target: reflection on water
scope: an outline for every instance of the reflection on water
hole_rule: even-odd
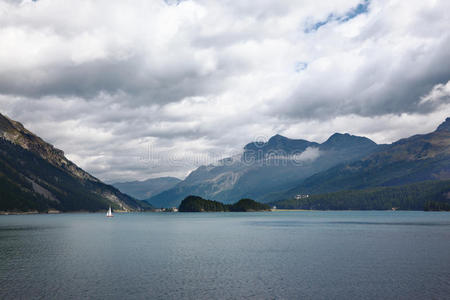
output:
[[[0,298],[98,298],[102,299],[145,298],[174,299],[248,298],[252,299],[339,298],[377,299],[381,298],[412,299],[446,298],[450,292],[450,213],[400,212],[348,212],[199,213],[162,213],[116,214],[114,218],[105,218],[103,214],[83,214],[0,216]]]

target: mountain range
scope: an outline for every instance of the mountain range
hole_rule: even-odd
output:
[[[150,208],[150,204],[135,199],[121,192],[112,186],[104,183],[80,168],[65,157],[63,151],[46,142],[28,130],[20,123],[0,114],[0,211],[12,212],[17,211],[38,211],[43,212],[55,210],[60,211],[95,211],[107,209],[109,205],[118,210],[131,211],[139,211]]]
[[[251,143],[245,146],[242,155],[222,160],[216,165],[202,166],[192,172],[187,178],[170,189],[148,199],[148,202],[157,207],[177,206],[184,197],[191,194],[228,203],[247,197],[263,202],[272,202],[294,198],[296,195],[316,194],[346,190],[359,190],[375,187],[397,186],[425,181],[450,179],[450,119],[448,118],[434,132],[405,138],[388,145],[379,145],[367,138],[345,134],[335,133],[328,140],[321,144],[299,139],[290,139],[277,134],[264,143]]]
[[[384,201],[385,197],[398,198],[391,203],[400,203],[403,209],[416,209],[428,201],[439,199],[427,207],[439,207],[450,198],[450,118],[446,119],[434,132],[412,136],[387,145],[379,145],[367,138],[348,134],[334,133],[323,144],[300,139],[292,139],[279,135],[272,136],[266,143],[255,142],[247,144],[243,149],[242,154],[224,159],[214,164],[200,167],[190,173],[184,180],[168,177],[140,181],[117,183],[113,186],[104,183],[80,168],[64,156],[64,152],[54,147],[23,127],[20,123],[0,114],[0,212],[47,211],[96,211],[105,209],[110,205],[116,210],[139,211],[156,207],[177,207],[186,196],[195,195],[229,204],[243,198],[250,198],[267,203],[281,203],[286,207],[322,208],[343,209],[350,207],[356,209],[362,200],[366,209],[389,207]],[[303,195],[312,196],[307,200],[297,200]],[[410,199],[420,198],[419,202]],[[377,200],[379,205],[372,205]]]
[[[227,158],[214,165],[202,166],[189,174],[187,178],[172,188],[146,200],[158,207],[177,206],[186,195],[196,195],[230,204],[242,198],[250,198],[260,201],[264,201],[267,195],[274,192],[286,190],[312,175],[346,161],[353,161],[375,151],[381,147],[368,138],[355,136],[348,134],[335,133],[327,140],[321,144],[300,139],[290,139],[280,135],[275,135],[265,143],[251,143],[246,145],[242,154],[238,157]]]
[[[309,177],[294,187],[286,191],[271,194],[265,199],[272,200],[274,205],[285,208],[320,209],[399,209],[450,210],[450,118],[448,118],[435,131],[427,134],[416,135],[390,144],[359,160],[353,162],[343,163]],[[309,197],[296,197],[296,195],[312,195]]]
[[[372,187],[395,186],[430,180],[445,180],[450,179],[450,117],[434,131],[427,134],[415,135],[387,145],[363,158],[352,162],[344,163],[309,177],[285,193],[281,198],[288,198],[298,194],[313,194],[343,190],[357,190]],[[276,195],[273,200],[281,197]]]

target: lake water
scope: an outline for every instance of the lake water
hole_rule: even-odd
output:
[[[276,212],[254,213],[140,213],[116,214],[114,218],[105,218],[104,214],[76,214],[0,216],[0,299],[44,298],[139,299],[237,299],[309,299],[450,299],[450,213],[402,212],[348,212]]]

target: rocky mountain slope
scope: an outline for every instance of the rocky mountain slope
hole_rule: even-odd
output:
[[[144,203],[122,193],[114,187],[103,183],[77,166],[65,157],[63,151],[57,149],[28,130],[23,125],[0,114],[0,211],[45,211],[52,210],[67,211],[84,210],[93,211],[105,209],[110,205],[114,208],[128,211],[141,210],[149,206]]]
[[[264,196],[276,191],[285,190],[311,175],[327,169],[339,163],[346,161],[353,161],[377,150],[380,146],[369,139],[348,134],[335,133],[325,142],[321,144],[299,139],[290,139],[277,134],[264,143],[251,143],[245,146],[242,156],[225,159],[215,165],[201,166],[190,174],[186,179],[170,189],[148,199],[151,204],[158,207],[178,206],[184,197],[192,194],[226,203],[230,203],[242,198],[252,198],[256,200],[264,200]]]
[[[356,190],[377,187],[396,186],[431,180],[450,180],[450,118],[448,118],[435,131],[428,134],[415,135],[385,146],[377,151],[359,160],[349,163],[344,163],[325,171],[320,172],[304,180],[288,191],[277,195],[272,195],[272,200],[278,200],[291,198],[298,194],[313,194],[331,192],[342,190]]]

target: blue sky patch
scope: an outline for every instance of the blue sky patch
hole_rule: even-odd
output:
[[[164,0],[165,3],[170,6],[177,6],[182,2],[186,0],[184,0]]]
[[[359,3],[356,7],[351,10],[344,16],[338,19],[340,23],[341,22],[346,22],[352,19],[361,14],[367,13],[368,11],[368,7],[370,3],[370,1],[368,0],[364,0],[363,3]]]
[[[339,23],[343,23],[348,21],[358,16],[358,15],[367,13],[369,8],[370,0],[363,0],[363,2],[358,4],[358,5],[343,15],[339,16],[332,14],[328,15],[328,16],[325,20],[315,23],[310,26],[307,26],[304,30],[305,33],[309,33],[317,31],[319,28],[323,26],[332,21],[338,21]]]
[[[306,69],[308,65],[306,62],[302,62],[298,61],[300,62],[296,62],[295,67],[295,72],[299,73],[300,72]]]
[[[304,32],[307,33],[314,32],[318,30],[321,27],[325,25],[331,21],[334,20],[334,15],[332,14],[330,14],[327,18],[326,20],[317,22],[318,23],[313,24],[313,25],[306,28],[305,28]]]

